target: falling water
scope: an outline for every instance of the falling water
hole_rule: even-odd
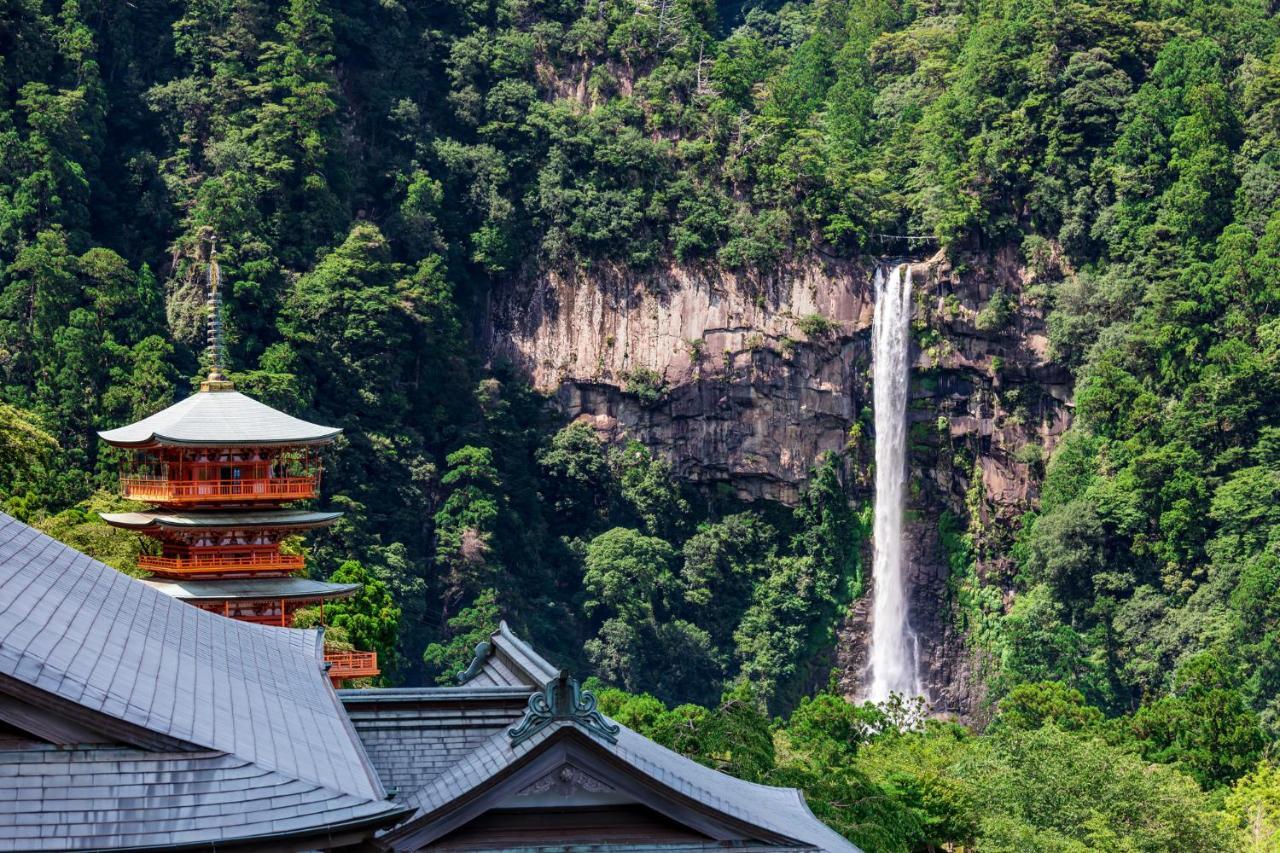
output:
[[[906,264],[894,267],[887,276],[878,268],[874,280],[876,302],[873,325],[873,382],[875,430],[875,494],[872,638],[870,648],[870,700],[883,702],[892,691],[912,697],[923,693],[917,670],[918,647],[916,634],[910,629],[907,583],[904,573],[903,538],[904,491],[906,482],[906,406],[908,397],[911,296],[911,269]]]

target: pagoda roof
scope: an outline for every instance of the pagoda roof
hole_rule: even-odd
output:
[[[100,517],[109,524],[117,527],[139,530],[162,528],[178,529],[275,527],[296,528],[301,529],[325,526],[342,516],[342,512],[329,512],[289,509],[252,511],[188,512],[160,510],[113,513],[101,513]]]
[[[180,601],[238,601],[305,600],[328,599],[352,595],[360,589],[360,584],[336,584],[298,577],[280,577],[275,578],[209,580],[171,580],[149,579],[142,581],[152,588]]]
[[[295,445],[329,443],[342,432],[341,428],[318,425],[288,415],[234,390],[201,390],[182,401],[132,424],[99,432],[99,436],[110,444],[121,447],[172,446],[232,446]]]
[[[0,840],[0,849],[201,849],[268,842],[289,849],[313,849],[354,832],[361,838],[400,816],[404,808],[390,801],[325,673],[321,632],[248,624],[188,606],[0,513],[0,719],[32,737],[0,741]]]

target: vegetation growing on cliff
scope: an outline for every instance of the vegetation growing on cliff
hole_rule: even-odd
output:
[[[752,721],[760,755],[729,770],[808,787],[822,813],[876,850],[971,842],[984,849],[1161,849],[1169,826],[1212,849],[1242,826],[1261,850],[1276,833],[1276,771],[1266,760],[1280,732],[1280,67],[1277,17],[1258,0],[846,2],[715,4],[693,0],[454,0],[425,4],[344,0],[9,0],[0,12],[0,487],[4,508],[129,571],[138,546],[95,525],[93,512],[108,505],[115,460],[93,434],[167,405],[200,368],[202,239],[220,235],[235,383],[272,405],[346,429],[326,474],[326,501],[347,515],[314,545],[310,572],[377,579],[377,595],[350,605],[349,630],[400,656],[397,678],[416,680],[457,669],[477,633],[501,613],[560,659],[671,703],[750,696],[677,713],[709,720],[761,701],[795,714],[785,726]],[[586,427],[564,427],[508,366],[477,363],[471,334],[493,278],[550,267],[678,262],[760,270],[815,248],[840,256],[901,252],[903,234],[922,235],[968,261],[1002,249],[1021,250],[1049,313],[1051,354],[1075,372],[1077,425],[1045,460],[1042,500],[1016,533],[946,523],[958,600],[994,666],[989,678],[997,731],[980,739],[949,726],[857,737],[831,696],[796,703],[817,682],[841,607],[859,591],[865,510],[850,504],[836,465],[816,460],[811,486],[795,511],[693,492],[643,446],[603,447]],[[1013,300],[1003,292],[974,321],[988,335],[1009,323]],[[660,407],[663,377],[638,365],[630,392]],[[1050,809],[1004,779],[1061,792],[1063,809]],[[1017,577],[989,578],[972,564],[1009,557]],[[829,331],[815,314],[797,325],[809,339]],[[1224,796],[1223,827],[1205,817]],[[856,794],[871,812],[839,811]]]

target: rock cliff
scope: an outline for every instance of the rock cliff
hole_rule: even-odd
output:
[[[814,460],[827,451],[845,452],[849,481],[862,499],[870,498],[870,329],[874,307],[870,265],[815,255],[768,275],[752,276],[675,266],[642,275],[616,267],[511,280],[490,293],[483,338],[489,359],[511,361],[572,418],[588,420],[608,439],[637,438],[670,460],[677,474],[697,484],[726,484],[743,498],[793,502]],[[1035,502],[1042,461],[1070,422],[1070,376],[1048,358],[1043,308],[1028,289],[1032,277],[1013,252],[955,262],[940,255],[913,262],[915,296],[911,433],[910,549],[914,574],[913,621],[922,639],[926,682],[938,710],[970,715],[980,704],[963,638],[951,615],[947,559],[937,534],[940,515],[947,510],[997,538],[1011,535],[1018,517]],[[851,696],[861,690],[868,608],[854,604],[832,657]]]
[[[874,310],[865,268],[853,263],[814,258],[766,277],[741,277],[725,272],[674,267],[641,276],[616,267],[512,282],[491,294],[484,336],[489,358],[511,360],[543,391],[553,394],[570,417],[589,419],[606,437],[635,437],[669,458],[678,474],[696,483],[728,483],[743,497],[793,501],[814,460],[825,451],[842,451],[865,398],[868,357],[866,333]]]

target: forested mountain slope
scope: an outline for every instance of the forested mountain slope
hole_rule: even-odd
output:
[[[708,3],[695,0],[289,0],[0,0],[0,489],[6,509],[127,570],[140,546],[93,523],[112,491],[116,460],[93,434],[167,405],[201,372],[204,251],[216,232],[226,280],[230,357],[238,387],[281,409],[346,429],[326,472],[326,502],[347,517],[312,545],[311,574],[368,581],[369,592],[341,614],[347,631],[381,651],[402,681],[446,676],[500,612],[568,665],[670,703],[727,699],[682,748],[752,777],[814,771],[803,785],[880,785],[892,814],[864,814],[846,788],[822,793],[870,850],[977,840],[982,849],[1169,849],[1169,814],[1201,849],[1237,847],[1200,792],[1236,787],[1240,815],[1277,780],[1259,761],[1280,733],[1280,35],[1275,9],[1253,0]],[[978,740],[948,728],[862,742],[829,734],[859,729],[825,693],[751,766],[749,744],[716,740],[749,697],[782,714],[823,686],[836,663],[853,691],[866,551],[871,422],[866,407],[867,277],[879,259],[908,256],[918,263],[911,534],[931,567],[925,605],[955,707],[998,733]],[[1102,818],[1017,800],[1036,774],[1125,766]],[[647,705],[630,720],[673,743],[683,729]],[[1168,771],[1157,808],[1137,756]]]

